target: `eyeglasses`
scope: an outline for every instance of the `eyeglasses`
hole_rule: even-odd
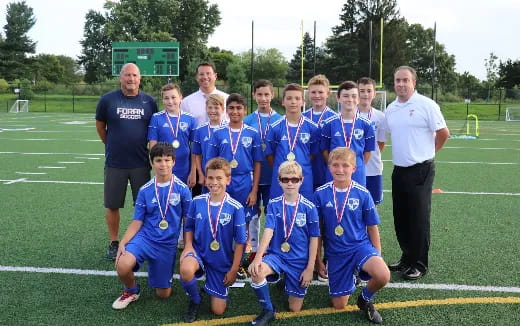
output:
[[[294,184],[301,182],[302,178],[294,177],[290,178],[286,177],[280,177],[279,180],[282,183],[289,183],[289,181]]]

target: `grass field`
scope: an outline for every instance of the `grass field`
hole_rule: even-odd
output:
[[[0,213],[0,325],[160,325],[181,323],[188,299],[175,280],[172,298],[163,301],[153,296],[153,290],[146,286],[146,277],[142,273],[139,279],[143,289],[141,298],[123,311],[113,311],[110,304],[120,294],[121,286],[114,272],[113,264],[104,258],[107,242],[107,235],[102,204],[104,149],[96,135],[93,114],[68,114],[46,113],[10,114],[0,113],[0,193],[2,205]],[[405,282],[393,273],[391,283],[376,296],[375,301],[387,325],[520,325],[520,268],[518,235],[520,226],[520,123],[497,121],[482,121],[480,131],[480,138],[476,140],[451,139],[437,156],[435,187],[444,192],[433,196],[431,261],[429,273],[419,282]],[[304,311],[298,314],[287,314],[286,298],[275,286],[271,287],[273,300],[280,313],[275,325],[369,325],[354,305],[357,291],[344,311],[330,311],[327,286],[316,284],[310,288],[304,304]],[[247,283],[244,288],[231,289],[228,309],[223,318],[215,319],[208,313],[208,299],[204,302],[200,319],[214,324],[247,324],[260,309],[252,290]],[[391,211],[390,176],[392,167],[389,146],[382,155],[385,162],[385,201],[379,207],[382,222],[380,226],[384,259],[394,261],[400,255],[395,238]],[[132,217],[131,197],[128,191],[127,208],[122,210],[122,233]],[[449,120],[451,130],[460,129],[464,121]]]

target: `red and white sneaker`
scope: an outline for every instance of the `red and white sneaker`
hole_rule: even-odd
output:
[[[135,294],[130,293],[125,291],[123,291],[123,295],[122,295],[113,302],[112,307],[114,309],[120,310],[126,308],[131,302],[135,301],[139,298],[140,294],[139,293]]]

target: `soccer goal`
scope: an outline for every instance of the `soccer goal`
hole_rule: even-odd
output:
[[[506,116],[505,120],[508,121],[520,121],[520,107],[507,107],[506,110]]]
[[[16,100],[14,104],[11,107],[9,111],[9,113],[10,113],[29,112],[29,101],[27,100]]]
[[[376,95],[372,102],[372,107],[373,107],[381,111],[385,111],[386,109],[387,94],[385,90],[376,91]],[[331,93],[327,99],[327,106],[328,106],[338,112],[340,109],[339,104],[337,101],[337,89],[331,89]],[[304,110],[312,106],[307,89],[304,90],[305,101],[304,106]]]

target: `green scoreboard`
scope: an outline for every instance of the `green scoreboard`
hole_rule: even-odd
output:
[[[112,76],[118,76],[123,65],[127,63],[135,63],[139,68],[142,76],[179,76],[179,42],[112,42]]]

